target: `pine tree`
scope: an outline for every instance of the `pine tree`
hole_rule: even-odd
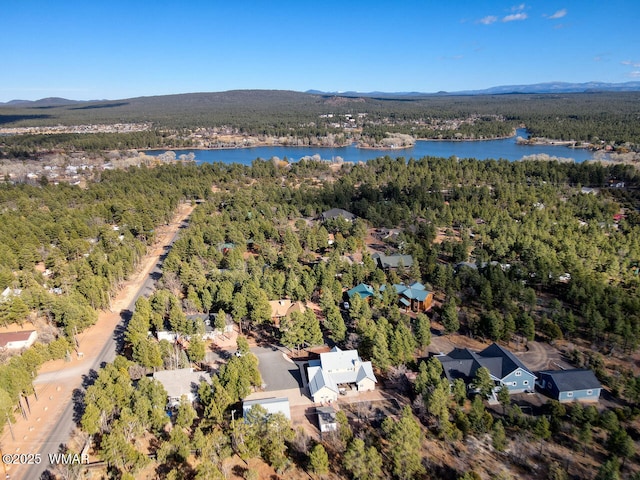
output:
[[[441,319],[443,326],[444,326],[445,334],[449,334],[457,332],[459,330],[460,326],[458,318],[458,313],[456,304],[454,300],[450,299],[444,306],[443,309]]]
[[[323,445],[321,444],[316,444],[312,450],[309,456],[309,462],[310,468],[312,472],[319,476],[323,476],[329,472],[329,461],[327,453]]]
[[[507,443],[507,440],[504,428],[502,422],[498,420],[493,424],[492,435],[492,443],[494,448],[498,451],[504,451]]]
[[[416,315],[414,326],[414,332],[416,341],[419,348],[423,349],[428,346],[431,342],[431,338],[430,323],[429,319],[424,313],[420,313]]]
[[[477,371],[471,384],[472,388],[478,391],[481,396],[486,399],[490,396],[493,391],[494,387],[494,383],[491,378],[489,370],[485,367],[480,367]]]
[[[406,406],[403,410],[399,421],[394,421],[389,418],[383,420],[382,429],[389,444],[388,449],[388,454],[392,462],[392,473],[401,480],[408,480],[425,472],[421,461],[422,433],[419,423],[414,418],[410,407]]]

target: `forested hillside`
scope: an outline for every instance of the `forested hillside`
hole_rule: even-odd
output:
[[[85,394],[81,426],[94,440],[94,455],[107,462],[108,474],[127,479],[147,471],[162,478],[217,478],[240,458],[255,465],[258,458],[278,472],[297,479],[303,470],[345,478],[476,478],[490,461],[500,465],[501,478],[567,478],[567,471],[586,479],[596,470],[638,474],[636,439],[640,378],[633,365],[640,336],[638,173],[633,167],[547,162],[505,162],[426,158],[408,161],[387,157],[333,171],[327,163],[308,161],[290,164],[257,161],[252,165],[173,165],[104,172],[100,182],[87,187],[1,185],[0,290],[9,287],[16,293],[0,304],[1,321],[5,326],[39,318],[49,325],[37,344],[21,354],[6,358],[0,369],[0,408],[11,417],[18,396],[32,393],[31,377],[45,360],[67,356],[75,333],[89,326],[145,252],[157,226],[167,222],[179,201],[201,200],[184,231],[167,256],[156,293],[139,301],[127,328],[123,356],[103,370]],[[146,373],[195,365],[206,368],[203,314],[215,313],[217,329],[229,318],[245,333],[295,350],[327,342],[357,351],[373,364],[384,392],[391,392],[397,406],[386,421],[358,411],[341,410],[337,434],[319,439],[293,429],[285,418],[255,410],[255,422],[234,421],[239,401],[262,384],[256,360],[242,336],[236,353],[213,373],[212,384],[201,383],[197,405],[182,401],[169,421],[164,412],[165,390]],[[518,345],[534,340],[561,345],[573,365],[593,368],[612,400],[604,407],[565,406],[551,401],[529,414],[503,395],[500,408],[487,409],[480,394],[468,399],[464,385],[442,382],[439,362],[421,360],[433,333]],[[435,305],[427,314],[400,310],[394,289],[380,287],[418,281],[435,293]],[[384,240],[380,251],[411,254],[414,264],[387,271],[377,268],[369,249],[372,233],[387,228],[399,232],[393,240]],[[282,298],[319,306],[290,315],[274,326],[268,301]],[[365,281],[378,294],[367,302],[353,296],[348,310],[343,309],[344,292]],[[351,223],[341,218],[318,220],[319,213],[334,208],[344,208],[359,217]],[[148,335],[167,330],[189,340],[180,346]],[[475,457],[470,446],[488,440],[483,456]],[[415,383],[403,385],[404,372],[414,370]],[[625,188],[605,187],[612,180],[625,183]],[[598,186],[596,193],[583,193],[582,186]],[[251,477],[252,468],[238,467]]]
[[[211,137],[214,128],[216,135],[236,135],[263,140],[267,137],[284,140],[289,144],[309,144],[313,141],[328,146],[362,140],[364,144],[379,143],[387,134],[400,133],[420,139],[486,139],[512,135],[516,127],[525,125],[532,136],[590,144],[591,148],[602,148],[606,145],[634,152],[640,143],[638,92],[616,92],[557,94],[531,94],[381,98],[357,98],[282,91],[230,91],[127,99],[107,102],[84,102],[61,105],[20,104],[0,106],[0,127],[38,127],[127,124],[131,129],[130,133],[104,134],[78,132],[64,135],[16,135],[8,130],[0,145],[3,156],[11,158],[50,148],[99,149],[203,146],[198,139]],[[238,145],[217,140],[205,143],[209,147]]]

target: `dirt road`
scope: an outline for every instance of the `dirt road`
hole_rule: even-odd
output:
[[[194,209],[190,204],[181,204],[171,224],[158,229],[158,238],[136,272],[125,284],[112,303],[111,311],[101,311],[96,324],[78,336],[79,345],[78,354],[73,354],[71,360],[67,362],[61,360],[48,362],[43,365],[34,383],[36,394],[29,397],[22,403],[27,415],[17,418],[11,429],[6,425],[0,440],[3,454],[42,454],[41,463],[37,465],[11,465],[3,464],[5,474],[9,474],[11,479],[26,479],[39,478],[42,472],[51,467],[47,453],[57,451],[58,445],[67,443],[73,426],[73,398],[74,390],[82,388],[83,381],[92,369],[98,368],[101,361],[108,360],[112,357],[113,332],[121,321],[121,311],[128,309],[138,294],[149,282],[150,273],[159,266],[160,257],[172,243],[178,231]]]

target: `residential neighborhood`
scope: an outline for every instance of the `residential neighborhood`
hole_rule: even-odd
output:
[[[6,368],[20,369],[51,360],[61,370],[72,371],[102,349],[92,349],[84,335],[97,308],[114,321],[108,328],[118,354],[93,373],[84,388],[74,436],[104,475],[178,480],[184,468],[190,478],[243,477],[300,479],[318,473],[309,466],[327,457],[338,459],[328,469],[335,478],[364,478],[355,460],[364,459],[378,472],[370,478],[406,478],[395,462],[411,458],[410,478],[426,479],[436,471],[439,478],[495,480],[487,465],[500,464],[504,478],[545,478],[558,469],[584,479],[619,453],[628,464],[617,469],[634,473],[634,375],[616,366],[635,354],[632,322],[621,313],[636,301],[617,290],[588,289],[590,278],[565,262],[545,263],[526,246],[536,239],[520,238],[516,244],[503,228],[489,188],[483,190],[485,211],[474,210],[453,187],[434,189],[441,214],[431,207],[432,193],[422,187],[409,191],[381,184],[349,202],[336,202],[364,180],[377,183],[382,172],[420,171],[421,177],[464,166],[454,162],[444,165],[381,159],[376,163],[331,169],[321,163],[256,162],[253,167],[177,166],[139,173],[154,181],[188,191],[207,172],[206,194],[180,204],[186,220],[173,221],[175,236],[160,244],[153,243],[152,212],[135,217],[128,210],[100,207],[111,216],[102,222],[91,209],[84,224],[49,221],[40,235],[77,227],[78,231],[59,245],[50,242],[43,260],[25,250],[5,261],[31,269],[19,278],[0,262],[6,285],[0,299],[0,345]],[[4,373],[19,403],[7,419],[24,437],[22,425],[42,415],[31,395],[53,402],[62,395],[55,387],[40,395],[45,381]],[[567,201],[526,197],[514,203],[513,232],[521,222],[538,221],[553,208],[580,210],[601,198],[566,188]],[[108,284],[125,292],[123,258],[132,270],[147,257],[146,241],[156,253],[127,304],[116,307],[99,286]],[[595,221],[583,224],[566,214],[567,231],[599,238],[601,252],[615,239],[618,251],[624,248],[618,229],[602,231]],[[424,202],[417,216],[378,200],[379,196]],[[628,282],[635,281],[635,264],[617,263],[599,269],[618,269]],[[133,188],[114,172],[118,187],[132,195]],[[164,212],[154,214],[161,227],[170,224]],[[410,181],[385,173],[395,185]],[[56,370],[44,378],[57,382]],[[600,252],[588,261],[601,262]],[[88,240],[76,240],[82,231]]]

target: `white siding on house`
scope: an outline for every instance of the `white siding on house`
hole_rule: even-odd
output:
[[[313,394],[313,399],[315,403],[329,403],[337,401],[339,395],[334,391],[326,387],[322,387]]]
[[[364,378],[357,384],[358,388],[358,391],[371,391],[375,390],[375,382],[372,380],[368,378]]]

